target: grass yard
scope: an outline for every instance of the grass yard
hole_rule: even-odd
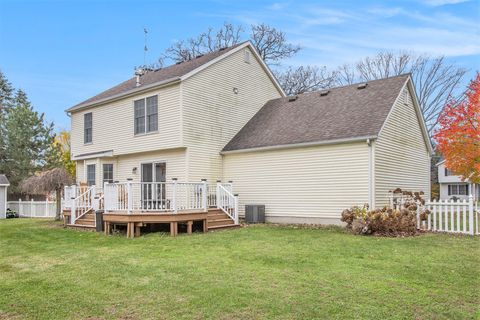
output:
[[[411,238],[382,238],[353,236],[338,228],[308,229],[262,225],[227,231],[174,238],[160,234],[150,234],[136,239],[63,229],[53,222],[29,219],[0,220],[0,319],[223,319],[308,319],[321,318],[336,319],[480,319],[480,237],[429,234]]]

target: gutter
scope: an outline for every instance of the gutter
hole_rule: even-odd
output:
[[[359,137],[338,139],[317,141],[312,142],[298,143],[281,145],[258,147],[250,148],[235,150],[225,151],[221,151],[220,154],[223,155],[252,152],[263,151],[286,149],[305,147],[317,146],[337,144],[343,143],[358,142],[364,142],[369,139],[374,141],[378,136],[362,136],[364,137]]]

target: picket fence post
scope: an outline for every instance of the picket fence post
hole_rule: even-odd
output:
[[[469,228],[470,232],[468,232],[472,235],[474,235],[474,215],[473,200],[473,196],[471,193],[469,196],[468,212],[469,210]]]

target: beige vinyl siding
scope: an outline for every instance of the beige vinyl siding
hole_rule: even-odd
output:
[[[81,154],[113,150],[115,155],[127,154],[171,148],[181,147],[181,137],[180,124],[181,120],[180,101],[180,86],[177,84],[154,90],[132,97],[126,98],[82,111],[76,112],[71,115],[72,133],[72,152],[74,156]],[[151,96],[158,95],[158,132],[139,135],[134,135],[134,112],[133,101],[139,99]],[[84,144],[83,128],[84,114],[92,111],[93,119],[93,140],[91,144]]]
[[[219,153],[228,142],[267,101],[282,96],[253,54],[250,54],[250,63],[244,62],[244,49],[239,51],[225,58],[193,76],[182,83],[183,125],[183,136],[188,155],[188,175],[190,181],[198,181],[203,178],[213,181],[221,177],[221,157]],[[234,88],[238,88],[238,95],[233,92]]]
[[[130,155],[121,156],[117,158],[117,166],[114,170],[115,174],[115,180],[119,180],[121,182],[125,182],[127,178],[132,178],[134,182],[141,182],[141,163],[152,162],[166,162],[166,181],[169,182],[174,178],[178,178],[180,182],[185,181],[185,149],[177,149],[175,150],[169,150]],[[137,173],[133,175],[132,170],[135,166],[137,169]]]
[[[113,181],[126,182],[129,177],[134,182],[141,182],[141,163],[152,162],[166,162],[166,178],[167,182],[174,178],[178,178],[179,181],[184,182],[186,178],[185,161],[185,148],[139,153],[108,158],[97,158],[84,161],[77,161],[77,182],[86,182],[86,169],[85,165],[92,164],[96,164],[96,185],[100,186],[103,185],[103,164],[113,164]],[[136,173],[133,173],[133,168],[137,168]]]
[[[413,103],[413,99],[410,91],[407,85],[404,90],[408,90],[408,100],[406,104],[405,94],[401,92],[387,119],[381,132],[375,144],[375,199],[376,207],[380,207],[388,205],[388,191],[399,187],[405,190],[418,191],[424,191],[426,195],[430,196],[430,156],[422,132],[420,124],[422,120],[418,118]]]
[[[240,215],[244,215],[244,205],[249,204],[265,204],[267,220],[272,222],[325,223],[339,223],[342,210],[353,205],[362,205],[368,202],[368,181],[369,151],[366,142],[341,144],[256,152],[228,154],[224,155],[224,180],[234,180],[234,193],[239,193]]]

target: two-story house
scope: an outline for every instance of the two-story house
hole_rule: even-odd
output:
[[[107,212],[178,212],[213,205],[237,222],[247,204],[264,204],[267,221],[297,223],[328,223],[339,224],[341,211],[349,206],[369,203],[372,208],[388,205],[388,191],[397,188],[430,193],[430,156],[432,149],[410,76],[405,75],[290,97],[286,97],[279,83],[249,41],[167,67],[142,73],[67,110],[72,122],[72,158],[77,164],[77,181],[99,189],[106,186],[104,198]],[[233,183],[215,185],[217,180]],[[202,187],[200,179],[208,179]]]
[[[450,170],[445,166],[445,160],[444,160],[437,163],[438,175],[438,180],[440,188],[440,200],[448,200],[453,199],[468,200],[469,194],[473,195],[474,199],[480,199],[480,186],[476,184],[471,183],[467,180],[462,180],[461,176],[457,175]]]

